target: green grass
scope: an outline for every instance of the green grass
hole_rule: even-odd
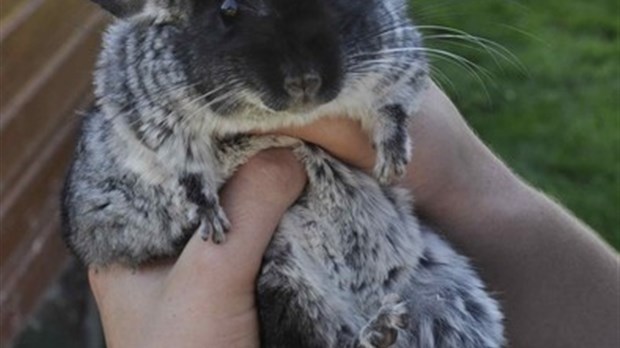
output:
[[[525,69],[520,69],[513,59],[503,59],[500,54],[493,54],[470,43],[464,46],[456,40],[429,39],[425,45],[459,54],[484,69],[491,77],[482,76],[483,85],[471,72],[443,60],[433,62],[449,79],[436,77],[457,104],[474,129],[518,174],[559,201],[596,230],[616,248],[620,248],[620,6],[617,0],[580,1],[574,0],[536,0],[522,1],[492,0],[412,0],[412,13],[418,24],[448,26],[494,41],[504,46],[517,57]],[[436,30],[424,30],[427,35],[442,34]]]

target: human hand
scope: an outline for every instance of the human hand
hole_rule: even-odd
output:
[[[445,218],[445,207],[451,208],[451,204],[475,192],[478,197],[486,191],[492,193],[497,188],[488,184],[495,182],[518,184],[511,172],[484,146],[467,125],[448,97],[432,82],[429,88],[422,97],[422,104],[418,113],[414,116],[409,132],[414,144],[413,158],[403,182],[404,186],[413,190],[417,208],[423,212],[433,216],[436,210],[441,210]],[[346,163],[370,173],[374,166],[376,154],[373,148],[368,135],[357,121],[344,117],[322,118],[309,126],[279,129],[276,133],[294,137],[316,144]]]
[[[177,261],[147,266],[134,270],[114,266],[104,269],[90,269],[89,278],[100,312],[108,347],[112,348],[135,347],[177,347],[181,348],[200,347],[218,348],[259,347],[257,314],[254,300],[255,280],[259,270],[263,254],[282,215],[301,193],[306,181],[305,171],[289,149],[272,149],[260,153],[239,169],[221,191],[221,203],[233,225],[230,231],[231,238],[222,246],[204,242],[197,236],[192,238]]]

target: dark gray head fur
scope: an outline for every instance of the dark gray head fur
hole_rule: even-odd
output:
[[[251,118],[262,125],[281,122],[288,116],[302,117],[326,105],[345,104],[347,100],[367,100],[369,94],[382,95],[382,86],[392,86],[404,71],[425,70],[425,64],[420,48],[419,35],[408,19],[404,0],[370,0],[362,1],[340,0],[240,0],[231,2],[238,7],[236,16],[227,16],[222,11],[223,0],[146,0],[134,2],[119,0],[97,0],[101,5],[120,18],[107,33],[97,73],[97,94],[99,101],[110,113],[128,115],[138,131],[146,123],[156,124],[167,129],[152,137],[159,138],[189,119],[206,118],[199,121],[213,124],[234,118],[236,127]]]

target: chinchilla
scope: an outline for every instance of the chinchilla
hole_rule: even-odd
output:
[[[249,157],[266,148],[290,146],[305,166],[310,180],[303,194],[283,218],[267,252],[257,286],[263,348],[419,347],[424,348],[447,347],[462,348],[499,347],[504,343],[501,311],[465,258],[415,218],[409,194],[389,184],[402,175],[411,155],[407,127],[427,83],[427,65],[420,35],[408,17],[406,0],[95,0],[117,18],[106,33],[95,73],[96,104],[85,117],[75,156],[63,193],[64,236],[71,250],[87,265],[101,267],[116,263],[133,267],[157,259],[177,256],[194,232],[216,243],[224,243],[229,223],[218,201],[217,190]],[[267,131],[286,126],[307,124],[325,115],[348,115],[359,120],[371,136],[378,155],[373,177],[347,166],[315,146],[285,137],[244,135],[253,130]]]

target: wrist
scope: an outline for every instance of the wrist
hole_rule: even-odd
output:
[[[172,313],[169,308],[163,315],[160,321],[151,321],[149,326],[143,328],[141,338],[130,346],[160,348],[176,347],[183,348],[258,348],[260,339],[259,335],[258,316],[255,306],[242,312],[213,315],[208,308],[201,306],[194,311],[199,312],[193,320],[183,320],[188,317],[188,312],[183,312],[181,316]],[[111,347],[125,347],[125,345],[111,345]]]
[[[404,181],[405,186],[413,190],[416,200],[416,206],[423,215],[447,215],[459,213],[461,209],[471,209],[483,199],[487,201],[495,200],[504,193],[521,189],[523,184],[478,138],[460,114],[457,108],[450,100],[436,85],[432,84],[423,97],[423,102],[418,113],[414,118],[410,130],[410,135],[414,142],[422,145],[416,147]]]

